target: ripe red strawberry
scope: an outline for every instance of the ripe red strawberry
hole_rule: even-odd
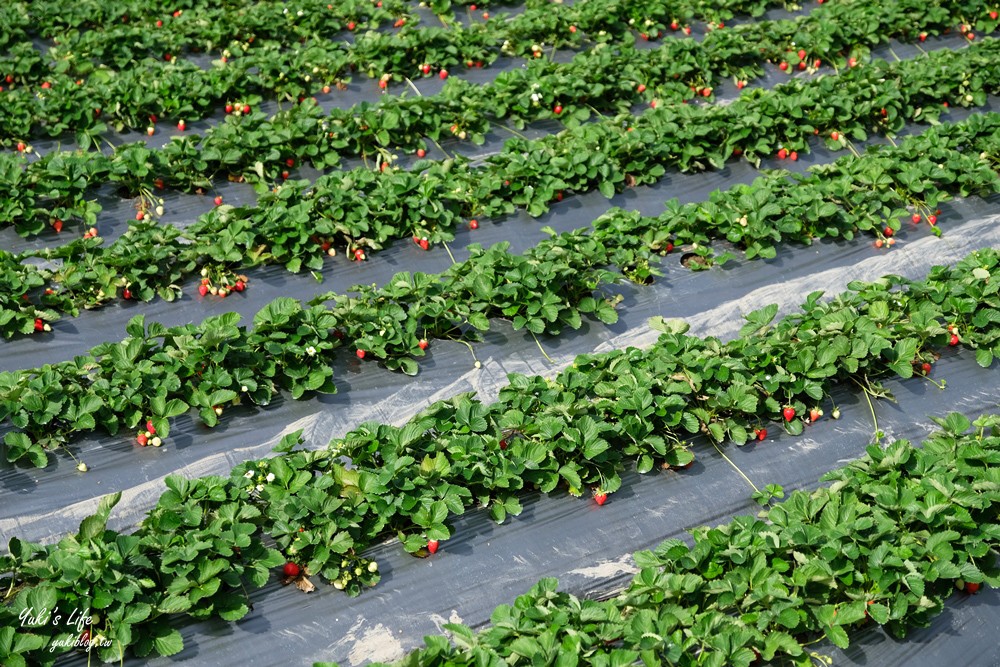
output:
[[[684,35],[690,36],[692,31],[690,27],[691,26],[685,26],[682,31],[686,34]]]
[[[919,39],[921,42],[925,42],[928,35],[926,32],[921,32],[919,35]]]
[[[429,345],[427,340],[425,339],[421,339],[418,343],[418,347],[422,350],[426,350],[428,346]]]
[[[156,434],[156,430],[155,428],[152,420],[147,420],[146,425],[146,430],[151,433],[150,434],[154,435]]]
[[[915,224],[919,223],[921,219],[920,215],[916,213],[914,213],[911,217],[911,222]]]
[[[43,331],[44,327],[44,322],[41,318],[36,318],[34,322],[34,329],[36,332],[41,331]]]
[[[489,12],[485,11],[482,14],[483,21],[484,20],[488,20],[490,17]]]
[[[13,75],[8,74],[5,79],[8,84],[13,82],[15,80],[14,79]]]
[[[576,33],[577,31],[577,30],[576,26],[571,25],[569,28],[569,32],[572,33]]]
[[[782,413],[784,418],[786,422],[789,422],[796,417],[796,411],[794,407],[788,406],[783,409]]]
[[[821,65],[822,64],[820,59],[815,59],[813,65],[814,68],[818,69]]]
[[[949,341],[949,345],[952,346],[956,346],[959,344],[960,340],[959,336],[954,333],[950,336]]]
[[[385,90],[387,87],[387,81],[381,79],[378,83],[379,88]]]
[[[754,431],[758,441],[762,441],[766,439],[767,435],[767,430],[764,428],[759,428]]]
[[[787,71],[788,67],[788,63],[786,62],[781,62],[778,68],[782,71]]]
[[[250,105],[244,105],[242,109],[242,113],[245,115],[250,113],[251,109]]]
[[[17,151],[20,152],[24,152],[26,149],[26,145],[22,142],[18,142],[17,145]]]
[[[670,28],[675,31],[679,29],[679,25],[676,21],[672,21],[670,25]]]
[[[221,195],[217,195],[214,199],[214,205],[217,206],[221,206],[223,202],[223,198]]]
[[[654,109],[657,107],[657,99],[656,101],[655,99],[650,102],[650,107]]]
[[[848,66],[852,68],[856,66],[857,64],[857,59],[853,57],[852,57],[848,59]]]
[[[508,443],[506,439],[501,439],[499,442],[499,446],[501,450],[506,450],[508,446]]]
[[[199,286],[198,290],[199,294],[203,297],[206,296],[209,291],[209,289],[208,285],[204,284],[203,284]]]
[[[163,21],[161,20],[157,20],[155,24],[157,28],[159,28],[163,26]]]
[[[360,248],[356,248],[354,252],[355,259],[358,261],[364,260],[365,259],[365,255],[364,251]]]
[[[563,199],[563,195],[562,191],[557,191],[555,197],[557,201],[562,201]]]
[[[439,545],[439,540],[428,540],[427,549],[430,554],[434,554],[437,552]]]
[[[358,349],[356,352],[356,356],[360,359],[364,359],[366,355],[366,351],[362,349]]]
[[[810,409],[809,416],[811,422],[815,422],[819,420],[823,413],[819,408],[815,407]]]
[[[925,361],[922,365],[922,369],[924,374],[927,375],[931,372],[932,368],[931,364]]]
[[[431,66],[430,65],[425,63],[421,67],[421,71],[426,75],[430,74],[431,70]]]
[[[785,148],[781,148],[777,153],[777,155],[778,159],[782,159],[782,160],[786,158],[788,154],[787,150]]]
[[[148,437],[143,433],[138,434],[136,439],[138,444],[141,446],[147,446],[148,442]]]
[[[1000,16],[997,11],[994,10],[989,12],[989,16],[991,20],[997,20],[998,16]]]
[[[553,112],[557,115],[561,114],[563,108],[562,106],[557,104],[553,109]]]
[[[420,247],[424,250],[428,250],[429,248],[429,241],[426,239],[421,239],[419,242]]]
[[[421,148],[417,150],[416,154],[418,158],[423,158],[427,155],[425,149]]]
[[[239,280],[235,282],[234,287],[235,291],[240,292],[244,291],[246,286],[244,282],[241,280]]]
[[[927,218],[928,222],[931,226],[935,226],[937,221],[937,216],[935,215],[929,215]]]
[[[57,219],[52,223],[52,226],[57,233],[61,232],[61,231],[63,227],[63,223],[61,220]]]
[[[971,594],[977,594],[980,588],[980,583],[970,582],[965,582],[965,592]]]
[[[894,235],[894,230],[890,227],[886,226],[884,230],[884,235],[888,237],[890,237]]]
[[[789,158],[793,161],[797,161],[798,157],[797,151],[793,151],[789,154]]]
[[[736,86],[738,90],[741,90],[748,84],[744,81],[741,80],[736,82]]]
[[[289,168],[294,167],[296,161],[292,158],[287,158],[285,162],[286,164]]]
[[[712,92],[712,88],[706,87],[701,90],[701,94],[703,97],[707,97],[711,96]]]
[[[442,69],[439,73],[439,77],[442,81],[443,80],[447,79],[448,75],[448,73],[446,69]]]
[[[805,62],[804,61],[800,61],[798,65],[798,68],[801,72],[801,70],[805,70],[807,66]]]
[[[800,49],[797,53],[798,58],[801,60],[805,60],[807,53],[804,49]]]
[[[838,132],[835,131],[831,133],[831,139],[834,141],[839,141],[840,136]]]
[[[346,26],[349,31],[353,31],[355,29],[356,25],[354,21],[349,21]]]
[[[283,572],[286,577],[298,577],[301,571],[299,565],[293,562],[287,562],[283,568]]]
[[[47,81],[41,84],[41,88],[44,89],[50,89],[51,87],[51,83]]]
[[[594,492],[594,499],[599,506],[603,506],[607,500],[608,495],[604,492]]]
[[[286,180],[290,177],[290,172],[286,170],[283,170],[281,174],[282,178]]]
[[[141,210],[136,213],[135,220],[139,221],[143,220],[145,215],[143,211]]]
[[[184,131],[186,128],[186,124],[184,120],[180,120],[177,125],[177,129],[180,131]]]
[[[123,291],[123,298],[126,300],[131,300],[132,296],[130,289],[126,288]]]
[[[225,109],[225,113],[229,114],[233,112],[234,108],[232,104],[226,104]]]
[[[477,223],[479,222],[475,219],[471,219],[469,223],[469,229],[474,230],[478,229],[479,224]]]

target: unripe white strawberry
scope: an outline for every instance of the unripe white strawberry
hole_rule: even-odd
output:
[[[368,572],[373,573],[377,571],[378,567],[377,562],[373,561],[371,561],[368,565]]]
[[[155,209],[156,215],[161,217],[164,213],[164,208],[162,205],[158,205]]]
[[[86,472],[88,471],[88,467],[84,462],[80,462],[77,466],[77,470],[81,472]]]
[[[155,447],[160,447],[162,444],[162,439],[158,436],[154,436],[148,443]]]
[[[221,407],[215,407],[214,410],[217,416],[221,416],[223,413],[223,408]]]

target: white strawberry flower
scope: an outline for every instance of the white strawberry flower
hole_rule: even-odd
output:
[[[275,478],[275,474],[273,473],[268,473],[267,477],[266,475],[266,480],[268,483],[273,482]]]
[[[316,352],[317,352],[315,348],[316,347],[310,346],[306,348],[306,351],[307,355],[311,356],[315,356]]]
[[[264,487],[262,484],[258,484],[256,487],[256,488],[257,491],[261,491],[265,488]]]
[[[248,470],[244,475],[244,477],[248,479],[252,479],[254,475],[254,473],[252,470]]]

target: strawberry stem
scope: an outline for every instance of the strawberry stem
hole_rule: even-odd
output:
[[[862,389],[869,407],[873,420],[875,430],[874,435],[875,443],[879,443],[881,439],[881,432],[879,428],[877,417],[871,397],[871,392],[868,386],[862,384],[852,377],[851,380]]]
[[[713,438],[709,438],[709,439],[713,446],[723,459],[732,466],[741,477],[752,487],[755,492],[760,493],[759,489],[745,473],[723,452]]]
[[[534,332],[530,332],[538,348],[547,361],[551,364],[555,363],[542,347],[537,337]]]

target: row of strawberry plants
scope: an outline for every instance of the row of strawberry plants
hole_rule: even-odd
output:
[[[16,3],[6,8],[8,29],[0,41],[10,47],[29,42],[34,35],[59,40],[52,59],[69,52],[78,59],[121,67],[134,61],[195,48],[217,50],[228,43],[253,38],[286,45],[330,37],[339,31],[354,31],[386,21],[412,26],[419,21],[410,4],[396,0],[354,0],[332,4],[322,0],[297,0],[288,3],[274,2],[168,10],[128,3],[106,6],[85,5],[68,12],[60,2]],[[544,41],[556,25],[572,26],[577,30],[621,36],[634,27],[647,32],[655,26],[654,34],[665,29],[664,20],[686,24],[692,20],[709,20],[713,25],[738,15],[760,16],[767,8],[788,5],[780,0],[749,0],[694,2],[687,0],[660,0],[654,3],[631,0],[584,0],[571,9],[547,0],[529,0],[524,4],[526,16],[507,17],[517,25],[505,38]],[[552,14],[566,17],[553,23]],[[87,63],[69,63],[69,68]],[[504,24],[495,20],[494,28]]]
[[[0,41],[10,48],[33,44],[35,37],[50,40],[54,45],[45,61],[58,62],[65,55],[74,59],[63,67],[79,75],[89,74],[89,66],[104,64],[120,69],[147,57],[160,58],[164,53],[181,54],[187,51],[219,52],[232,42],[244,42],[250,38],[289,47],[304,41],[327,39],[343,31],[373,29],[402,18],[408,23],[418,21],[413,4],[402,0],[344,0],[334,3],[323,0],[297,0],[293,2],[217,3],[187,7],[173,3],[156,6],[138,2],[80,3],[68,8],[65,2],[54,1],[11,2],[4,10],[8,24]],[[22,76],[26,80],[41,81],[48,72],[47,66],[20,71],[0,70]]]
[[[873,283],[853,283],[850,291],[824,303],[819,292],[810,295],[801,312],[773,323],[776,306],[751,313],[740,338],[728,343],[685,335],[683,323],[664,321],[658,325],[664,332],[650,350],[629,349],[582,357],[553,379],[513,375],[495,403],[486,405],[466,394],[437,403],[399,427],[367,422],[321,451],[295,451],[302,433],[286,436],[274,457],[240,464],[227,477],[167,478],[168,489],[134,535],[123,535],[104,528],[118,494],[105,498],[97,515],[83,521],[78,533],[48,547],[13,538],[0,565],[7,591],[0,612],[5,627],[31,605],[67,615],[72,606],[90,612],[107,644],[98,651],[103,659],[119,659],[130,646],[138,655],[175,653],[183,648],[180,634],[163,621],[170,614],[238,620],[249,611],[246,587],[262,587],[270,569],[284,563],[285,580],[309,588],[309,576],[320,576],[353,595],[378,581],[378,566],[361,555],[366,548],[396,534],[407,552],[426,555],[451,536],[448,518],[480,505],[498,522],[520,511],[519,492],[531,486],[548,493],[563,485],[577,496],[588,486],[602,494],[617,491],[626,465],[645,473],[659,465],[681,468],[694,459],[687,440],[695,435],[744,443],[770,420],[780,420],[793,435],[801,432],[836,381],[856,380],[877,393],[879,378],[894,374],[912,377],[914,364],[931,362],[952,335],[978,350],[1000,352],[1000,294],[993,274],[1000,270],[1000,251],[975,252],[953,267],[935,267],[925,281],[913,282],[891,275]],[[6,639],[0,646],[16,654],[43,657],[77,635],[53,623],[28,621],[16,644]]]
[[[421,340],[447,335],[467,324],[471,313],[486,312],[513,320],[515,328],[553,334],[566,322],[578,327],[580,299],[615,278],[609,273],[589,277],[556,299],[522,276],[521,262],[547,261],[544,275],[550,279],[609,264],[637,283],[648,283],[656,273],[651,257],[683,244],[709,261],[710,241],[721,238],[744,247],[748,258],[773,256],[777,241],[809,242],[818,237],[852,238],[858,230],[875,231],[877,245],[892,244],[902,215],[916,224],[924,219],[937,231],[937,206],[954,196],[987,195],[1000,191],[996,168],[1000,153],[1000,115],[984,114],[904,140],[897,148],[871,149],[862,157],[845,156],[829,167],[814,168],[810,174],[789,179],[784,172],[774,172],[748,185],[714,193],[708,203],[668,204],[665,212],[655,218],[616,208],[598,218],[590,231],[579,230],[544,241],[524,259],[497,248],[460,264],[443,276],[422,276],[419,282],[400,274],[385,288],[358,286],[353,297],[327,294],[313,302],[337,301],[340,343],[412,374],[418,369],[411,356]],[[35,297],[47,309],[72,308],[66,294],[46,293],[41,275],[29,265],[0,254],[9,263],[0,270],[12,287],[4,311],[21,310],[23,321],[9,314],[2,323],[25,332],[45,329],[46,323],[30,305]],[[166,248],[171,240],[157,236],[158,257],[138,257],[130,236],[121,245],[134,251],[121,261],[168,282],[181,279],[184,270]],[[489,276],[477,291],[475,305],[469,302],[468,276]],[[466,306],[445,314],[434,304],[460,302]],[[95,260],[79,273],[98,276],[102,266]],[[88,287],[78,278],[70,287],[84,293]],[[488,327],[486,315],[476,316],[477,329]],[[551,315],[541,305],[552,298]],[[506,284],[506,294],[497,293],[498,285]],[[31,295],[28,300],[15,298],[17,294]],[[251,218],[247,225],[264,224]]]
[[[757,93],[724,108],[697,109],[685,106],[652,110],[626,128],[612,122],[589,124],[557,136],[530,143],[515,142],[480,168],[461,160],[425,164],[425,173],[387,169],[383,174],[364,169],[328,174],[312,185],[292,181],[262,195],[256,207],[217,207],[184,231],[146,219],[133,225],[123,237],[106,248],[100,238],[85,238],[61,247],[12,256],[0,253],[10,287],[0,291],[4,319],[0,326],[6,336],[30,332],[80,305],[92,307],[116,298],[176,298],[180,282],[200,269],[207,277],[201,291],[241,289],[247,284],[235,271],[263,263],[282,264],[290,270],[319,269],[327,253],[345,245],[355,260],[397,238],[412,237],[424,247],[454,238],[452,230],[473,214],[499,215],[524,205],[532,215],[540,215],[564,189],[583,191],[596,186],[608,196],[625,186],[656,181],[668,166],[690,170],[722,165],[732,153],[744,152],[753,159],[773,152],[776,145],[804,148],[806,137],[831,127],[865,137],[865,128],[886,132],[901,126],[905,119],[936,119],[938,106],[930,100],[947,96],[966,104],[980,104],[1000,80],[1000,62],[993,55],[998,43],[989,40],[961,52],[939,52],[925,59],[893,65],[876,64],[812,82],[792,82],[773,91]],[[128,173],[139,182],[152,176],[138,154]],[[47,270],[23,261],[32,257],[62,261],[61,267]],[[842,147],[847,140],[832,130],[828,144]],[[908,83],[919,79],[924,92],[911,92]],[[978,68],[978,76],[963,80],[964,72]],[[900,87],[886,87],[886,80],[899,81]],[[988,180],[976,186],[989,192]],[[44,287],[31,275],[40,272]],[[872,88],[884,91],[873,97]]]
[[[117,71],[106,68],[95,70],[87,58],[79,58],[84,70],[77,70],[68,65],[78,59],[75,53],[60,53],[61,71],[49,72],[40,61],[33,69],[31,65],[38,55],[29,45],[12,52],[19,59],[9,69],[41,72],[45,77],[40,81],[29,76],[9,75],[8,89],[0,98],[0,137],[24,139],[39,131],[54,137],[71,130],[92,134],[105,130],[104,118],[117,127],[143,128],[159,117],[192,120],[203,116],[227,100],[255,100],[259,94],[277,94],[290,99],[302,99],[332,85],[343,84],[352,69],[361,69],[385,88],[388,78],[434,73],[446,78],[448,67],[492,63],[500,54],[541,57],[544,46],[580,48],[595,38],[604,41],[627,34],[629,13],[648,10],[647,3],[613,3],[617,13],[608,14],[609,0],[592,0],[565,7],[544,3],[510,19],[496,19],[468,26],[418,27],[399,25],[399,33],[366,32],[351,44],[314,40],[302,48],[290,51],[272,40],[256,45],[252,36],[244,42],[231,44],[215,67],[206,71],[170,52],[143,60],[144,66]],[[143,85],[153,79],[157,86]],[[111,44],[127,43],[112,39]]]
[[[1000,416],[987,414],[972,422],[958,412],[934,421],[940,426],[918,448],[903,440],[868,447],[866,456],[822,477],[828,485],[812,492],[799,491],[755,517],[743,515],[715,528],[694,529],[692,547],[677,538],[664,541],[653,550],[634,553],[639,570],[625,590],[607,601],[586,600],[559,590],[556,579],[544,578],[511,605],[500,605],[491,616],[492,625],[479,633],[462,624],[443,625],[449,636],[426,636],[424,646],[393,665],[397,667],[504,665],[524,659],[536,664],[555,664],[568,658],[576,665],[669,665],[683,667],[776,663],[810,667],[816,663],[810,646],[821,638],[845,650],[852,643],[850,634],[874,622],[902,640],[912,627],[926,627],[957,589],[966,594],[978,592],[982,584],[1000,585],[995,554],[1000,546],[995,467],[1000,461]],[[335,667],[335,663],[314,663],[314,667]]]
[[[661,216],[649,217],[617,208],[598,218],[590,231],[578,230],[543,242],[523,259],[496,248],[464,262],[442,276],[396,276],[385,288],[358,286],[353,297],[327,294],[313,302],[337,301],[339,343],[412,374],[418,369],[412,356],[421,341],[447,335],[474,320],[478,329],[488,328],[487,313],[512,320],[515,328],[552,334],[567,323],[576,328],[580,320],[580,299],[616,278],[611,274],[588,275],[591,268],[611,265],[637,283],[648,283],[657,272],[651,258],[682,244],[709,259],[709,242],[722,237],[745,248],[747,257],[774,256],[773,244],[782,241],[805,242],[824,237],[850,238],[859,230],[874,230],[878,244],[892,244],[902,215],[916,223],[924,219],[937,230],[937,205],[953,196],[986,195],[1000,191],[995,165],[1000,157],[1000,115],[986,114],[905,139],[898,147],[869,150],[861,159],[846,155],[830,167],[816,168],[810,175],[792,179],[777,171],[750,184],[714,193],[708,203],[670,204]],[[27,264],[12,261],[0,270],[16,294],[30,294],[46,308],[69,308],[65,294],[45,294],[41,275]],[[550,293],[522,274],[522,262],[545,261],[547,280],[566,275],[587,276],[573,287]],[[164,238],[151,246],[163,253],[153,261],[138,261],[135,254],[122,260],[169,281],[179,279],[181,268],[163,247]],[[3,311],[10,313],[20,307],[24,322],[8,314],[3,324],[25,331],[41,331],[47,326],[39,311],[26,309],[31,302],[10,295]],[[442,314],[438,302],[464,304],[462,308]],[[82,274],[95,274],[101,267],[90,263]],[[32,431],[49,431],[48,418]],[[602,320],[614,316],[611,311],[599,311]],[[471,290],[469,277],[480,282]],[[79,280],[72,287],[84,289]]]
[[[376,104],[365,103],[350,109],[335,109],[327,114],[314,104],[295,106],[264,123],[259,113],[251,118],[237,118],[201,136],[190,135],[150,155],[150,167],[167,184],[186,189],[209,186],[214,177],[275,179],[290,173],[287,161],[311,163],[320,170],[337,165],[339,157],[369,155],[389,159],[391,150],[423,151],[426,141],[448,136],[480,143],[495,122],[509,121],[521,129],[527,122],[556,118],[568,127],[576,127],[596,113],[626,112],[635,101],[664,102],[710,97],[714,88],[724,77],[734,77],[742,83],[763,73],[763,60],[782,61],[784,67],[816,69],[821,63],[862,56],[867,48],[891,37],[912,37],[950,25],[952,8],[913,2],[902,3],[893,11],[863,3],[846,2],[827,6],[797,20],[769,21],[711,33],[703,42],[671,40],[657,50],[638,50],[630,46],[584,52],[565,64],[544,60],[530,61],[528,67],[503,73],[492,83],[481,87],[453,78],[438,96],[409,98],[389,97]],[[88,173],[85,180],[68,179],[74,191],[49,195],[50,205],[70,201],[80,205],[83,195],[79,188],[89,182],[101,183],[142,143],[120,146],[112,156],[59,153],[29,167],[24,178],[42,193],[51,193],[46,180],[59,180],[67,162],[83,162]],[[21,192],[19,205],[27,219],[11,218],[21,233],[37,232],[54,219],[73,217],[73,205],[58,212],[31,206],[35,192]],[[47,173],[52,160],[58,165],[53,173]]]

